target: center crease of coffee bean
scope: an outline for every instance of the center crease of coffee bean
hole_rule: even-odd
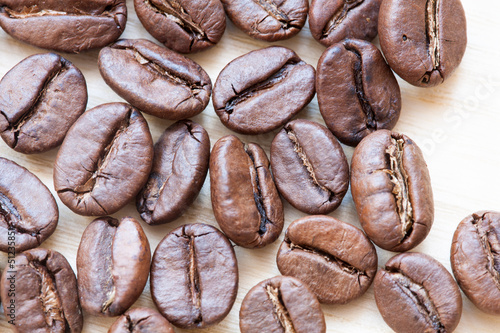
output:
[[[437,70],[441,76],[440,69],[440,32],[438,19],[440,0],[426,0],[426,13],[425,17],[426,21],[426,32],[428,48],[428,52],[431,59],[432,66],[433,66],[432,70],[425,73],[421,79],[422,83],[428,83],[433,72]]]
[[[285,331],[284,333],[296,333],[294,326],[287,309],[282,299],[281,294],[279,288],[275,288],[270,285],[266,285],[266,292],[273,305],[274,311],[276,314],[281,325]]]
[[[197,264],[197,259],[195,245],[195,236],[191,235],[192,236],[184,235],[188,240],[187,244],[189,253],[189,263],[188,267],[189,285],[191,296],[192,303],[194,307],[194,315],[195,319],[193,321],[196,325],[203,321],[201,309],[201,290],[199,280],[199,274]]]
[[[20,12],[15,11],[7,7],[3,7],[11,19],[21,19],[37,17],[50,16],[102,16],[114,18],[116,23],[117,21],[115,13],[112,13],[113,8],[106,7],[103,12],[98,15],[87,13],[81,10],[75,8],[75,13],[72,13],[47,9],[42,9],[37,5],[33,5],[28,7],[24,6]],[[121,27],[117,24],[119,29]]]
[[[37,239],[38,244],[41,244],[40,235],[44,228],[40,228],[39,230],[34,232],[26,229],[23,225],[23,220],[16,207],[7,196],[0,192],[0,224],[6,225],[9,230],[15,230],[17,233],[29,235]]]
[[[337,9],[329,20],[322,32],[321,39],[327,38],[329,34],[339,26],[347,16],[348,12],[362,4],[365,0],[344,0],[344,3],[342,7]]]
[[[485,215],[479,216],[473,213],[473,219],[472,223],[478,235],[478,237],[488,261],[487,270],[491,275],[495,283],[496,287],[500,290],[500,245],[499,236],[496,232],[494,228],[491,228],[488,224],[484,222]],[[494,238],[493,241],[490,241],[490,237]]]
[[[262,7],[269,15],[263,18],[253,26],[258,32],[258,25],[264,21],[269,16],[273,17],[273,18],[281,23],[282,29],[288,29],[294,27],[300,29],[298,26],[294,26],[291,22],[292,21],[285,12],[284,12],[271,0],[252,0],[256,3]]]

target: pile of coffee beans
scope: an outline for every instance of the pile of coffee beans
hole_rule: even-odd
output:
[[[321,304],[345,304],[363,295],[373,283],[376,304],[384,320],[396,332],[453,332],[460,320],[463,305],[460,290],[482,311],[500,316],[500,212],[477,212],[461,221],[451,244],[451,264],[456,281],[443,265],[428,255],[408,252],[426,239],[434,221],[434,202],[430,176],[419,145],[406,135],[392,131],[402,111],[401,90],[393,71],[404,80],[419,87],[434,87],[448,78],[460,63],[467,44],[465,13],[459,0],[311,0],[236,0],[134,0],[135,11],[144,28],[164,46],[145,39],[118,39],[127,24],[126,0],[57,1],[0,0],[0,26],[15,39],[52,51],[74,53],[100,48],[97,66],[105,82],[128,103],[110,102],[85,111],[88,97],[85,77],[72,63],[56,53],[33,54],[11,69],[0,82],[0,135],[9,147],[22,154],[35,154],[59,147],[53,170],[54,188],[63,204],[77,214],[97,217],[84,231],[77,251],[77,276],[65,258],[56,251],[37,247],[55,232],[59,218],[57,203],[47,187],[30,171],[0,156],[0,251],[16,253],[11,270],[17,271],[14,294],[8,268],[3,271],[0,287],[5,314],[13,302],[17,307],[14,329],[18,332],[82,332],[84,311],[88,315],[118,317],[108,332],[174,332],[173,326],[185,329],[200,329],[219,324],[231,310],[237,297],[239,274],[234,245],[255,250],[277,241],[285,226],[283,199],[307,215],[289,224],[275,259],[281,275],[260,282],[245,295],[240,310],[240,332],[326,333],[327,329]],[[287,39],[299,33],[308,18],[312,37],[327,48],[314,69],[289,48],[276,45],[246,53],[227,64],[213,84],[203,68],[181,53],[201,52],[220,42],[226,27],[226,16],[250,37],[269,42]],[[178,219],[196,199],[209,173],[213,215],[220,228],[200,223],[185,224],[167,233],[152,255],[149,242],[140,222],[130,216],[119,220],[109,216],[135,200],[139,216],[149,225],[161,225]],[[262,147],[229,134],[219,139],[210,152],[210,135],[202,126],[188,119],[204,111],[211,99],[221,123],[235,133],[254,135],[277,130],[268,156]],[[362,229],[327,215],[339,207],[350,186]],[[177,121],[154,143],[144,114]],[[326,125],[303,119],[293,119],[317,94],[319,108]],[[144,290],[148,279],[156,309],[130,308]],[[398,253],[379,269],[376,246]],[[355,148],[350,167],[341,143]],[[381,51],[371,42],[379,34]]]

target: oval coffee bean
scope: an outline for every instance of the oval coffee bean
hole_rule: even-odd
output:
[[[189,118],[198,114],[204,110],[209,101],[212,88],[210,79],[206,72],[195,62],[175,52],[144,39],[130,40],[121,40],[101,50],[99,54],[99,70],[106,83],[119,95],[131,104],[143,112],[162,118],[174,120]]]
[[[44,152],[60,145],[70,127],[85,110],[87,102],[87,91],[85,79],[80,71],[69,61],[54,53],[45,53],[31,56],[23,60],[9,71],[0,82],[0,133],[3,139],[10,147],[19,152],[27,154]]]
[[[90,49],[102,47],[114,41],[121,35],[125,28],[127,17],[126,0],[92,0],[88,1],[74,0],[48,0],[44,1],[34,0],[0,0],[0,26],[9,34],[15,38],[32,45],[61,52],[76,53]]]
[[[222,230],[232,241],[241,246],[249,248],[258,248],[274,242],[279,236],[282,230],[284,222],[283,206],[269,169],[269,162],[263,149],[255,143],[249,143],[247,147],[235,136],[231,135],[219,139],[214,146],[210,158],[210,172],[212,205],[215,217]]]
[[[297,119],[287,124],[275,137],[271,146],[271,163],[277,186],[279,191],[292,206],[308,214],[325,214],[333,211],[339,206],[348,189],[349,179],[349,168],[347,160],[341,146],[329,130],[320,124],[305,119]]]
[[[103,217],[95,220],[88,225],[84,232],[78,249],[77,257],[78,290],[82,308],[89,314],[101,316],[117,316],[123,314],[140,296],[146,284],[150,267],[151,254],[148,240],[138,221],[130,217],[126,217],[119,221],[111,217]]]
[[[318,61],[316,86],[319,108],[328,127],[342,143],[355,147],[365,136],[379,129],[392,129],[395,125],[399,118],[401,107],[401,93],[397,80],[378,49],[372,43],[360,40],[348,39],[329,47]]]
[[[362,227],[370,239],[377,245],[386,250],[401,252],[412,249],[424,240],[432,227],[434,215],[434,203],[429,173],[420,148],[407,136],[386,130],[380,130],[371,134],[361,141],[354,151],[351,166],[351,192]]]
[[[170,49],[183,53],[191,53],[201,51],[211,47],[218,43],[224,33],[226,26],[226,20],[223,6],[219,0],[207,0],[203,1],[183,0],[134,0],[135,10],[142,24],[151,35]]]
[[[273,46],[248,53],[233,60],[220,73],[215,84],[212,97],[215,110],[224,125],[235,132],[246,134],[259,134],[271,131],[283,125],[306,106],[313,99],[315,92],[315,69],[300,59],[296,53],[289,49],[284,47]]]
[[[459,285],[468,298],[481,310],[489,314],[500,315],[500,213],[488,211],[486,212],[478,212],[467,217],[460,223],[454,235],[451,250],[451,264],[454,275]]]
[[[216,324],[226,317],[233,305],[236,298],[238,283],[238,268],[235,253],[228,239],[214,227],[203,224],[191,224],[182,226],[170,232],[159,244],[154,253],[151,269],[151,292],[153,300],[162,315],[177,327],[189,329],[198,328],[205,328]]]
[[[171,324],[162,316],[157,311],[147,308],[142,307],[140,308],[135,308],[128,311],[117,319],[109,329],[108,333],[152,333],[156,332],[161,333],[175,333],[175,332]]]
[[[310,3],[306,0],[242,0],[221,0],[224,6],[225,11],[232,22],[240,29],[250,36],[254,38],[270,42],[291,38],[300,32],[305,23]]]
[[[152,138],[146,121],[138,111],[127,104],[121,103],[108,103],[96,107],[85,112],[70,129],[58,153],[54,167],[54,186],[62,202],[77,214],[86,215],[103,215],[115,213],[135,197],[146,182],[152,166],[153,148]]]
[[[355,38],[370,41],[376,37],[377,33],[378,20],[379,10],[382,0],[312,0],[309,12],[309,26],[313,37],[325,46],[330,46],[346,38]]]
[[[326,333],[326,326],[324,316],[320,305],[316,297],[306,285],[299,280],[292,277],[284,276],[276,276],[276,277],[262,281],[251,289],[242,301],[240,312],[240,327],[241,333],[279,332],[285,333]]]
[[[362,295],[370,287],[377,270],[377,254],[374,246],[360,229],[329,216],[320,215],[318,216],[307,216],[293,222],[287,229],[284,240],[280,247],[277,257],[278,268],[282,274],[292,276],[299,279],[309,286],[316,295],[320,303],[335,304],[344,304]]]
[[[462,311],[462,300],[459,289],[450,273],[435,259],[425,254],[419,253],[404,253],[395,256],[388,261],[383,269],[379,270],[374,281],[374,293],[377,306],[385,322],[397,333],[409,333],[434,332],[438,333],[453,332],[460,320]]]
[[[48,188],[32,173],[14,162],[0,157],[0,251],[11,252],[14,242],[15,252],[20,252],[29,249],[37,247],[49,237],[51,236],[57,227],[59,215],[58,208],[55,200]]]
[[[208,134],[202,126],[189,120],[178,122],[167,128],[156,144],[154,153],[153,166],[147,182],[137,197],[137,208],[143,220],[152,225],[167,223],[181,216],[186,209],[194,202],[202,187],[208,171],[210,151],[210,140]]]
[[[466,23],[465,13],[460,0],[410,0],[406,1],[392,0],[384,0],[381,6],[379,16],[379,35],[381,48],[391,68],[402,78],[411,84],[422,87],[429,87],[438,85],[448,78],[459,65],[465,52],[467,42]]]
[[[1,296],[5,314],[11,313],[9,305],[14,304],[14,313],[15,319],[5,316],[15,323],[15,332],[23,333],[40,332],[63,333],[78,333],[82,331],[83,323],[83,315],[78,298],[77,283],[75,275],[70,265],[64,256],[53,250],[38,248],[15,255],[15,268],[10,270],[4,269],[1,280]]]

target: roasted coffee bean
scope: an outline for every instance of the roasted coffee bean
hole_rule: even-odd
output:
[[[339,206],[348,189],[349,179],[349,168],[347,160],[341,146],[329,130],[320,124],[305,119],[297,119],[287,124],[275,137],[271,146],[271,163],[277,186],[279,191],[292,206],[308,214],[325,214],[333,211]]]
[[[459,289],[450,273],[436,260],[428,255],[420,253],[404,253],[395,256],[388,261],[383,269],[379,270],[374,281],[374,293],[377,306],[385,322],[397,333],[403,332],[408,333],[433,332],[438,333],[452,333],[460,321],[462,310],[462,300]]]
[[[195,62],[175,52],[143,39],[136,40],[121,40],[101,50],[99,54],[99,69],[106,83],[118,94],[131,104],[143,112],[162,118],[174,120],[183,119],[197,115],[204,110],[208,103],[212,89],[211,80],[205,71]]]
[[[215,84],[212,98],[215,110],[224,125],[235,132],[247,134],[258,134],[265,133],[280,127],[288,121],[311,101],[315,93],[315,69],[303,61],[289,48],[274,46],[248,53],[230,62],[220,73]]]
[[[484,212],[478,212],[467,217],[460,223],[454,235],[451,250],[451,264],[454,275],[459,285],[468,298],[481,310],[489,314],[500,315],[500,213],[496,212],[486,211]]]
[[[83,215],[103,215],[115,213],[135,197],[146,182],[152,166],[153,152],[152,138],[147,123],[141,114],[128,104],[120,103],[108,103],[96,107],[85,112],[69,130],[56,158],[54,169],[54,186],[63,203],[76,213]]]
[[[289,333],[326,333],[326,326],[324,316],[319,303],[316,297],[306,285],[299,280],[292,277],[284,276],[278,276],[261,282],[250,290],[242,302],[240,312],[240,329],[241,333],[260,333],[264,332]]]
[[[386,250],[402,252],[412,249],[423,241],[429,232],[433,223],[434,213],[434,204],[430,178],[427,167],[420,149],[410,138],[405,135],[385,130],[380,130],[371,134],[361,141],[354,151],[351,166],[351,191],[361,225],[368,236],[375,244]]]
[[[1,296],[6,316],[15,323],[15,332],[22,333],[42,332],[61,333],[78,333],[82,331],[83,323],[83,314],[79,303],[76,277],[70,265],[63,255],[53,250],[38,248],[15,255],[15,269],[4,269],[1,281]],[[14,318],[10,317],[11,312],[8,305],[15,304]]]
[[[152,298],[161,314],[169,320],[172,324],[181,328],[204,328],[216,324],[226,317],[233,305],[236,297],[238,285],[238,268],[235,253],[228,239],[214,227],[203,224],[189,224],[175,229],[160,242],[155,252],[151,268],[151,278],[150,282]]]
[[[121,35],[125,28],[127,17],[126,0],[89,0],[85,1],[77,0],[47,0],[43,1],[35,0],[0,0],[0,25],[8,34],[17,39],[35,46],[60,52],[77,53],[90,49],[102,47],[114,41]]]
[[[346,38],[355,38],[370,41],[376,37],[379,11],[382,0],[312,0],[309,12],[309,25],[312,36],[322,44],[326,46],[332,45]]]
[[[232,22],[240,29],[253,38],[271,42],[290,38],[298,34],[304,25],[306,20],[309,7],[309,0],[225,0],[221,0],[224,6],[225,11]]]
[[[352,39],[348,39],[333,45],[324,52],[318,62],[316,86],[319,108],[328,127],[341,142],[354,147],[367,135],[379,129],[392,129],[395,125],[399,118],[401,107],[401,93],[397,80],[378,49],[369,42]]]
[[[321,215],[317,216],[307,216],[293,222],[287,229],[284,240],[280,247],[277,257],[278,268],[282,274],[295,277],[306,283],[316,295],[320,303],[335,304],[344,304],[362,295],[370,287],[377,270],[377,254],[374,246],[360,229],[329,216]]]
[[[59,214],[57,205],[54,198],[46,186],[33,174],[26,169],[11,161],[0,157],[0,251],[12,253],[19,252],[39,246],[43,242],[55,231],[58,223]]]
[[[175,332],[171,324],[162,316],[157,311],[147,308],[135,308],[128,311],[123,315],[119,317],[109,329],[108,333],[175,333]]]
[[[156,144],[154,153],[153,166],[147,182],[137,197],[137,208],[143,220],[152,225],[161,224],[172,221],[181,216],[186,209],[193,203],[202,187],[208,171],[210,151],[210,140],[208,134],[202,126],[191,121],[187,120],[178,122],[167,128]]]
[[[226,26],[226,20],[223,6],[219,0],[207,0],[203,1],[187,0],[134,0],[135,10],[142,24],[151,35],[170,49],[183,53],[191,53],[201,51],[211,47],[218,43],[224,33]]]
[[[380,8],[378,33],[382,50],[391,68],[402,78],[411,84],[422,87],[429,87],[438,85],[448,78],[459,65],[465,52],[467,42],[466,17],[460,0],[409,0],[405,1],[393,0],[384,0]]]
[[[6,74],[0,82],[0,133],[3,139],[10,147],[19,152],[27,154],[44,152],[60,145],[69,128],[85,110],[87,99],[87,90],[85,80],[81,72],[69,61],[54,53],[47,53],[30,56],[19,63]]]
[[[275,241],[279,236],[282,230],[284,222],[283,206],[269,169],[269,162],[263,149],[255,143],[249,143],[247,147],[235,136],[231,135],[222,138],[214,145],[210,159],[210,172],[212,205],[215,217],[222,230],[232,241],[241,246],[249,248],[259,248]]]

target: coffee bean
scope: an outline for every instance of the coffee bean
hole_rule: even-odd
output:
[[[121,35],[125,28],[127,17],[126,0],[94,0],[90,1],[72,0],[48,0],[44,1],[32,0],[0,0],[0,26],[13,37],[21,41],[35,46],[60,52],[77,53],[90,49],[99,48],[114,41]]]
[[[341,41],[346,38],[355,38],[370,41],[376,37],[379,11],[382,0],[312,0],[309,12],[309,26],[313,37],[325,46],[329,46]]]
[[[372,282],[377,270],[377,254],[374,246],[360,229],[329,216],[321,215],[317,216],[307,216],[293,222],[287,229],[284,240],[280,247],[277,257],[278,268],[282,274],[295,277],[306,283],[316,295],[320,303],[335,304],[344,304],[364,294]]]
[[[459,285],[468,298],[481,310],[489,314],[500,315],[500,213],[487,211],[478,212],[467,217],[460,223],[454,235],[451,250],[451,264],[454,275]]]
[[[135,308],[128,311],[123,315],[119,317],[109,329],[108,333],[176,333],[170,323],[156,311],[148,308]]]
[[[201,51],[211,47],[219,42],[226,28],[226,20],[223,6],[219,0],[207,0],[203,1],[187,0],[134,0],[135,10],[142,24],[151,35],[170,49],[183,53],[191,53]]]
[[[269,332],[292,333],[322,333],[326,332],[326,326],[324,316],[319,303],[316,297],[306,285],[299,280],[292,277],[284,276],[276,276],[276,277],[262,281],[250,290],[243,300],[240,311],[240,327],[241,333],[256,333]]]
[[[50,237],[57,227],[59,215],[57,204],[54,198],[46,186],[33,174],[26,169],[11,161],[0,157],[0,251],[9,252],[9,253],[18,252],[37,247],[49,237]]]
[[[210,159],[210,172],[212,205],[215,217],[222,230],[232,241],[241,246],[249,248],[259,248],[275,241],[279,236],[282,230],[284,222],[283,206],[269,169],[269,162],[263,149],[255,143],[249,143],[247,147],[235,136],[231,135],[222,138],[214,145]]]
[[[379,17],[379,34],[381,48],[391,68],[402,78],[411,84],[422,87],[429,87],[439,85],[450,76],[460,63],[464,54],[467,42],[466,17],[460,0],[410,0],[406,1],[392,0],[384,0],[381,6]]]
[[[186,329],[203,328],[216,324],[226,317],[233,305],[235,300],[238,286],[238,269],[235,253],[228,239],[214,227],[203,224],[189,224],[175,229],[160,242],[154,254],[151,269],[151,293],[154,301],[161,314],[169,320],[173,325]]]
[[[311,101],[315,93],[314,81],[315,77],[315,69],[300,59],[295,52],[287,48],[275,46],[250,52],[230,62],[220,73],[215,84],[212,98],[215,110],[224,125],[235,132],[246,134],[259,134],[268,132],[280,127],[288,121]]]
[[[433,332],[440,333],[453,332],[459,323],[462,311],[462,300],[459,289],[453,278],[443,265],[428,255],[420,253],[404,253],[395,256],[388,261],[383,269],[379,270],[374,281],[374,293],[377,306],[385,322],[397,333],[403,332],[410,333]]]
[[[379,130],[367,136],[356,148],[353,154],[351,166],[351,192],[362,227],[370,239],[377,245],[386,250],[401,252],[412,249],[423,241],[429,232],[433,223],[434,213],[434,204],[430,178],[427,167],[420,149],[410,138],[405,135],[385,130]]]
[[[23,333],[36,332],[71,333],[78,333],[82,331],[83,323],[83,317],[78,298],[77,284],[75,275],[65,257],[61,254],[53,250],[38,248],[15,255],[15,269],[5,269],[2,275],[1,283],[1,294],[5,314],[11,314],[9,305],[14,304],[15,308],[14,316],[15,332]]]
[[[317,123],[302,119],[297,119],[289,123],[277,134],[272,143],[271,150],[271,163],[277,186],[279,191],[292,206],[308,214],[325,214],[333,211],[339,206],[348,189],[349,179],[349,167],[344,153],[339,143],[327,128]]]
[[[137,197],[137,208],[143,220],[152,225],[167,223],[176,219],[193,203],[202,187],[208,171],[210,151],[210,140],[208,134],[202,126],[191,121],[187,120],[178,122],[167,128],[156,144],[154,153],[153,166],[147,182]]]
[[[150,266],[151,254],[148,240],[138,221],[130,217],[126,217],[119,221],[111,217],[103,217],[95,220],[84,230],[77,254],[78,289],[80,300],[83,310],[92,315],[105,316],[117,316],[123,314],[140,296],[147,282]]]
[[[300,32],[305,23],[310,3],[306,0],[252,0],[221,0],[224,6],[225,11],[232,22],[240,29],[250,36],[254,38],[270,42],[291,38]]]
[[[401,107],[401,93],[397,80],[378,49],[372,44],[363,40],[348,39],[333,45],[325,51],[318,62],[316,86],[319,108],[328,127],[342,143],[355,147],[365,136],[379,129],[392,129],[395,125],[399,118]]]
[[[162,118],[174,120],[183,119],[197,115],[204,110],[209,101],[212,88],[210,79],[206,72],[195,62],[173,51],[159,46],[152,42],[142,39],[130,40],[121,40],[107,47],[103,48],[99,54],[99,69],[106,83],[118,94],[131,104],[146,113]]]
[[[23,60],[8,72],[0,82],[0,133],[3,139],[10,147],[19,152],[27,154],[44,152],[60,145],[69,128],[85,110],[87,99],[87,90],[85,80],[81,72],[69,61],[54,53],[45,53],[31,56]]]
[[[85,112],[69,130],[56,158],[54,169],[54,186],[63,203],[76,213],[83,215],[103,215],[115,213],[135,197],[146,182],[152,166],[153,152],[153,144],[147,123],[141,114],[128,104],[120,103],[108,103],[96,107]]]

